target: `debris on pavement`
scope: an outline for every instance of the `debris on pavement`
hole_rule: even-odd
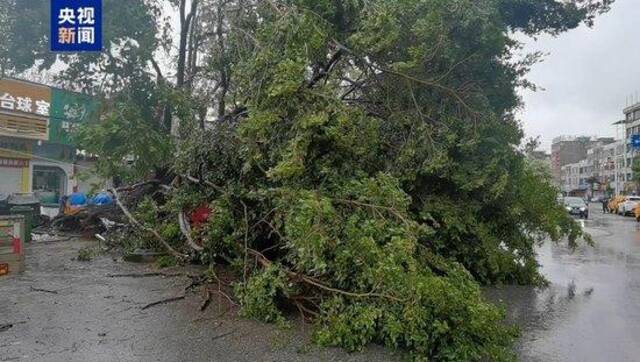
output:
[[[136,278],[157,277],[165,277],[163,278],[174,277],[185,276],[185,273],[172,273],[152,272],[147,272],[143,273],[137,273],[115,274],[109,274],[105,277],[112,278]]]
[[[145,305],[140,309],[144,310],[154,306],[165,304],[185,299],[185,295],[181,295],[183,296],[172,297],[164,299],[154,302]]]
[[[0,323],[0,332],[3,332],[12,328],[16,325],[19,324],[24,324],[27,322],[23,321],[19,321],[21,322],[4,323]]]
[[[45,289],[41,288],[36,288],[32,286],[30,286],[30,290],[36,292],[41,292],[53,294],[58,294],[58,291],[54,290]]]

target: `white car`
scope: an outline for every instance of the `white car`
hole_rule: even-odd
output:
[[[634,209],[637,207],[640,201],[640,196],[627,196],[623,202],[619,205],[618,209],[618,213],[621,215],[625,215],[632,214]]]

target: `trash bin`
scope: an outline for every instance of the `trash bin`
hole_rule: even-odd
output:
[[[9,215],[10,213],[9,208],[10,210],[9,204],[8,206],[9,195],[0,193],[0,215]]]
[[[8,201],[9,211],[10,215],[23,215],[25,220],[25,237],[24,241],[29,242],[31,241],[31,230],[39,223],[40,217],[40,201],[31,193],[15,193],[10,196]]]

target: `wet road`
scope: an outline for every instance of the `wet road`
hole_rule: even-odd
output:
[[[572,253],[563,245],[545,244],[539,251],[539,259],[543,273],[551,283],[550,287],[542,290],[524,287],[507,287],[490,292],[492,299],[500,299],[506,304],[510,320],[521,326],[522,336],[517,347],[519,360],[526,361],[640,361],[640,226],[633,218],[607,214],[603,215],[599,204],[591,204],[590,220],[582,222],[585,230],[592,235],[596,243],[596,247],[582,246]]]
[[[15,323],[13,327],[0,331],[0,361],[386,361],[403,359],[378,346],[372,346],[363,353],[348,354],[339,349],[325,349],[309,344],[309,326],[295,325],[290,330],[282,331],[272,326],[237,318],[223,301],[214,299],[205,313],[198,311],[203,295],[188,292],[184,300],[142,309],[148,303],[184,294],[184,287],[190,283],[187,277],[107,278],[108,274],[146,271],[145,266],[122,262],[104,254],[89,262],[74,261],[80,248],[95,247],[96,243],[75,241],[55,243],[33,243],[27,246],[27,272],[17,276],[0,278],[0,324]],[[594,247],[582,246],[572,253],[565,245],[545,244],[539,251],[539,261],[552,286],[539,290],[528,287],[504,287],[487,291],[492,299],[506,304],[510,321],[521,325],[522,335],[516,348],[520,361],[640,361],[640,226],[633,218],[602,214],[596,205],[592,205],[591,219],[582,224],[598,244]]]
[[[127,274],[148,272],[145,265],[126,263],[104,254],[87,263],[75,260],[81,248],[96,247],[96,242],[74,241],[52,243],[31,243],[26,246],[27,269],[23,274],[0,278],[0,326],[10,323],[14,326],[0,329],[0,361],[79,361],[268,361],[382,361],[397,360],[397,356],[379,346],[372,346],[363,353],[349,354],[338,348],[320,348],[310,343],[310,325],[293,324],[291,329],[282,330],[270,325],[237,318],[234,307],[220,297],[212,297],[210,306],[203,312],[199,311],[204,295],[200,292],[184,293],[191,280],[185,276],[132,278],[128,277],[107,277],[111,274]],[[185,299],[146,308],[147,304],[168,298],[185,295]],[[166,273],[185,272],[184,270],[162,270]]]

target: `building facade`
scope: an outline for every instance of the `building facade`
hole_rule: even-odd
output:
[[[623,110],[625,127],[625,140],[626,154],[625,163],[627,176],[625,186],[626,190],[637,192],[638,190],[638,184],[634,181],[632,167],[634,162],[640,155],[640,149],[633,146],[632,140],[635,136],[640,135],[640,103],[636,103],[628,107]]]
[[[551,161],[551,167],[553,176],[558,185],[562,185],[564,181],[562,174],[562,168],[566,165],[577,163],[583,160],[587,159],[587,151],[592,147],[596,145],[606,145],[614,142],[615,138],[599,138],[595,136],[560,136],[552,140]]]
[[[590,194],[590,185],[589,181],[593,174],[593,166],[585,159],[578,162],[565,165],[561,167],[561,190],[564,194],[572,196],[586,196]]]
[[[551,161],[554,175],[559,175],[557,180],[563,193],[573,195],[595,196],[638,193],[639,185],[634,178],[633,167],[634,161],[640,162],[640,146],[634,146],[632,141],[636,137],[640,137],[640,102],[623,109],[624,120],[614,123],[618,125],[624,125],[625,131],[623,139],[615,141],[610,138],[604,138],[577,136],[562,136],[553,140]]]
[[[85,95],[17,79],[7,78],[0,78],[0,193],[9,194],[19,192],[38,192],[49,195],[50,200],[56,200],[62,195],[67,194],[80,187],[82,182],[78,176],[77,150],[72,142],[72,132],[80,124],[97,118],[99,104],[92,98]]]

